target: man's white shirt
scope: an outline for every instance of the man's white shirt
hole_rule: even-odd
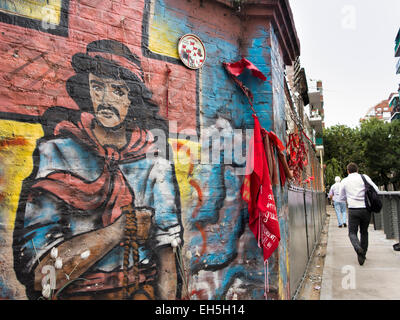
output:
[[[340,198],[339,191],[340,193],[340,186],[341,186],[340,182],[336,182],[331,188],[329,193],[328,196],[332,196],[333,198],[331,199],[335,202],[346,202],[346,198]]]
[[[347,198],[347,203],[349,208],[365,208],[365,186],[362,178],[359,173],[351,173],[345,178],[341,181],[340,188],[339,197],[342,199]],[[364,174],[366,181],[372,186],[373,186],[376,191],[379,192],[378,188],[375,184],[370,178],[370,177]]]

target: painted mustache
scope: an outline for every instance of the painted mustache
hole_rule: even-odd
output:
[[[110,105],[101,105],[103,104],[99,105],[98,110],[97,108],[97,113],[98,113],[104,110],[105,111],[109,111],[114,113],[119,119],[121,118],[120,115],[119,111],[114,107]]]

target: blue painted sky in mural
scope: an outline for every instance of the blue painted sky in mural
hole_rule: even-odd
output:
[[[301,45],[301,62],[306,70],[307,77],[315,80],[320,79],[324,81],[325,121],[327,127],[338,124],[342,124],[354,127],[358,125],[358,121],[366,114],[369,108],[388,98],[391,92],[396,92],[399,85],[399,76],[395,74],[396,59],[394,57],[395,38],[400,26],[400,0],[388,0],[377,2],[373,0],[290,0],[296,26]]]

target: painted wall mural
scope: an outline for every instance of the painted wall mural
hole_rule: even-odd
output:
[[[69,21],[63,35],[20,24],[0,23],[0,68],[0,213],[0,297],[6,299],[264,299],[264,268],[261,252],[248,226],[248,213],[239,193],[245,165],[245,150],[252,125],[251,111],[244,97],[223,69],[222,62],[234,61],[245,53],[269,79],[263,86],[247,73],[240,77],[255,94],[255,107],[262,126],[268,130],[275,130],[284,141],[284,120],[283,63],[272,25],[258,25],[245,51],[237,45],[240,37],[240,18],[231,14],[231,9],[218,4],[218,13],[210,5],[174,0],[96,1],[52,1],[61,9],[58,22]],[[280,249],[271,257],[269,273],[270,290],[268,299],[288,299],[287,189],[275,187],[282,234]],[[180,36],[195,32],[203,41],[207,50],[207,61],[202,69],[195,71],[187,69],[179,60],[176,46]],[[10,10],[9,1],[0,1],[0,11],[7,15],[20,15],[30,19],[41,19],[22,5]],[[212,161],[207,161],[208,144],[212,144]],[[239,156],[228,147],[230,142],[240,149]],[[38,7],[42,1],[32,1]]]
[[[71,293],[105,298],[154,298],[155,286],[154,281],[156,266],[173,277],[177,271],[161,266],[167,261],[173,260],[172,246],[168,246],[174,241],[179,244],[181,240],[179,197],[173,167],[162,157],[152,160],[145,156],[152,148],[156,151],[154,139],[150,129],[167,129],[163,119],[157,119],[158,108],[150,99],[151,95],[144,83],[140,62],[125,45],[113,40],[99,40],[89,44],[85,53],[78,53],[73,56],[71,63],[77,74],[67,81],[67,89],[81,109],[77,112],[49,109],[43,117],[48,121],[54,119],[45,129],[53,133],[38,142],[35,160],[40,160],[31,176],[25,180],[20,196],[21,202],[17,213],[13,243],[15,268],[18,279],[26,285],[29,297],[37,298],[42,288],[42,269],[54,259],[62,259],[62,272],[57,272],[55,290],[62,288],[66,283],[80,277],[86,279],[70,285],[64,295]],[[165,299],[173,289],[166,288],[171,281],[165,281],[164,274],[158,274],[158,280],[163,282],[165,294],[160,293]],[[85,252],[89,255],[81,261],[75,258]],[[53,248],[57,248],[58,254],[54,257],[50,256]],[[114,290],[108,294],[105,290]]]

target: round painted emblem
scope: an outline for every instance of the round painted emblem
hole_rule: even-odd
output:
[[[195,35],[191,34],[186,34],[180,38],[178,45],[178,50],[180,58],[184,65],[191,69],[198,69],[202,67],[205,61],[206,57],[206,52],[205,47],[201,40]]]

